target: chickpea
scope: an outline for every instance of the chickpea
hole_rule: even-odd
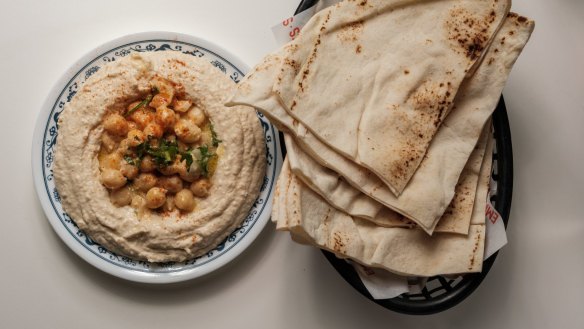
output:
[[[207,130],[203,132],[201,136],[200,143],[203,145],[211,145],[213,140],[212,135],[210,130]]]
[[[138,195],[134,195],[132,198],[131,202],[131,206],[136,209],[140,209],[144,207],[146,203],[145,199],[142,196]]]
[[[111,189],[117,189],[125,185],[126,183],[126,179],[119,170],[111,169],[105,169],[101,174],[101,182],[106,188]]]
[[[180,141],[178,141],[177,144],[179,151],[184,152],[188,150],[189,149],[189,145],[186,144]]]
[[[126,113],[131,111],[142,102],[140,101],[136,101],[131,103],[127,106],[126,111]]]
[[[119,114],[113,113],[107,116],[104,120],[103,124],[104,128],[108,133],[119,136],[125,136],[128,131],[128,124],[125,118]]]
[[[179,173],[181,165],[180,164],[176,159],[174,163],[167,166],[162,166],[158,168],[157,168],[159,172],[166,176],[170,176]]]
[[[163,188],[156,187],[152,187],[154,188],[149,189],[146,195],[146,206],[151,209],[155,209],[160,207],[165,204],[166,200],[166,196],[167,190]]]
[[[183,186],[182,179],[178,176],[174,175],[176,176],[160,177],[158,180],[158,186],[163,188],[167,190],[172,193],[176,193],[180,191],[181,190]]]
[[[209,191],[212,185],[210,181],[207,179],[201,179],[191,184],[190,189],[193,193],[195,196],[203,198],[207,197],[209,193]]]
[[[155,95],[154,96],[149,104],[149,106],[156,108],[169,106],[172,101],[172,95],[170,94],[163,93],[159,93]]]
[[[169,81],[161,77],[154,77],[150,82],[151,85],[158,90],[159,93],[157,95],[161,94],[166,96],[169,100],[169,105],[174,96],[175,90],[173,84]]]
[[[115,151],[115,153],[117,153],[121,155],[126,153],[129,150],[131,141],[127,138],[125,138],[119,143],[118,147]]]
[[[114,190],[110,192],[110,200],[114,205],[118,207],[122,207],[130,204],[132,200],[132,196],[130,191],[128,187],[122,187],[122,188]]]
[[[137,110],[130,115],[130,119],[135,122],[138,126],[139,129],[143,129],[150,123],[154,121],[155,117],[154,113],[144,107]]]
[[[119,152],[116,152],[102,156],[99,160],[100,168],[102,171],[106,169],[113,169],[117,170],[119,169],[123,159],[122,160],[122,156]]]
[[[191,191],[187,189],[183,189],[176,194],[174,200],[175,206],[181,210],[186,211],[190,211],[194,210],[195,206],[195,201],[193,195]]]
[[[158,124],[153,122],[147,125],[144,129],[144,134],[147,136],[151,136],[155,138],[161,138],[164,132],[163,128]]]
[[[203,126],[206,120],[206,118],[205,114],[203,110],[197,107],[193,108],[187,112],[187,118],[189,119],[198,126],[201,127]]]
[[[181,166],[179,168],[178,173],[180,177],[184,180],[188,182],[193,182],[201,176],[201,171],[199,165],[195,162],[194,161],[191,165],[187,170],[186,163],[186,162],[181,162]]]
[[[111,135],[106,132],[104,133],[103,134],[101,140],[103,149],[110,153],[115,150],[116,146],[117,148],[117,143]]]
[[[132,121],[128,121],[128,128],[130,131],[135,129],[139,129],[138,124],[136,122]]]
[[[133,186],[137,189],[144,192],[148,191],[150,189],[156,185],[157,181],[157,177],[152,174],[148,173],[142,173],[138,175],[134,181]]]
[[[148,173],[152,172],[156,169],[156,165],[153,159],[150,155],[147,155],[143,157],[140,163],[140,171],[144,173]]]
[[[162,106],[157,108],[156,112],[156,116],[155,118],[157,123],[164,129],[168,129],[172,130],[173,127],[175,123],[175,119],[176,119],[174,111],[165,106]]]
[[[127,136],[128,142],[127,142],[130,147],[135,147],[142,143],[146,140],[146,135],[141,131],[137,129],[133,129],[128,132]]]
[[[192,105],[192,102],[187,100],[181,100],[175,99],[172,103],[172,104],[174,111],[183,113],[188,111]]]
[[[139,173],[139,169],[135,166],[128,163],[124,161],[120,166],[120,171],[124,177],[125,176],[127,179],[131,180],[137,177]]]
[[[181,119],[175,124],[174,129],[175,133],[179,139],[183,142],[188,143],[195,143],[200,139],[201,135],[201,129],[195,124],[189,120]]]

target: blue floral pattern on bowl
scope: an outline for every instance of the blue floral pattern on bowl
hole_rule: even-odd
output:
[[[182,41],[158,39],[128,43],[110,50],[99,55],[82,67],[64,87],[55,101],[45,126],[42,146],[42,173],[44,180],[44,187],[55,214],[66,229],[76,241],[93,254],[102,260],[119,267],[130,270],[148,273],[173,273],[193,269],[209,263],[225,254],[240,242],[257,222],[261,214],[266,210],[266,206],[273,194],[277,171],[281,162],[279,151],[277,132],[265,117],[258,113],[258,117],[263,128],[266,144],[266,154],[267,168],[259,196],[241,225],[215,248],[204,255],[184,262],[154,263],[139,261],[111,252],[94,241],[76,226],[74,220],[62,209],[61,200],[53,179],[53,169],[54,153],[58,135],[58,119],[66,104],[70,102],[84,82],[106,65],[134,53],[166,51],[179,52],[206,59],[215,67],[235,82],[238,83],[244,75],[236,66],[218,54],[206,48]]]

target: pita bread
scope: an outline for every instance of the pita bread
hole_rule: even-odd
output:
[[[462,234],[468,234],[469,227],[471,223],[471,219],[475,202],[480,170],[484,164],[486,147],[491,137],[491,122],[489,120],[483,129],[481,136],[464,169],[455,188],[455,194],[451,202],[436,226],[435,232],[448,232]]]
[[[332,206],[354,217],[362,218],[370,221],[377,225],[385,227],[415,227],[414,223],[395,212],[353,187],[331,170],[321,166],[300,150],[294,141],[289,135],[285,135],[285,140],[287,152],[287,158],[292,171],[302,182],[318,194]],[[438,223],[435,232],[446,232],[462,234],[468,234],[470,222],[477,186],[479,171],[481,167],[486,146],[489,128],[485,132],[470,157],[456,187],[455,197]]]
[[[374,172],[397,196],[401,193],[419,165],[436,131],[448,113],[460,85],[467,74],[475,66],[508,13],[510,0],[448,0],[438,1],[370,0],[364,2],[344,1],[315,15],[312,19],[320,23],[307,26],[295,43],[301,50],[288,53],[285,67],[287,73],[275,84],[274,90],[280,97],[288,114],[300,122],[323,142],[339,153]],[[306,57],[305,48],[311,49]],[[310,29],[315,29],[317,33],[311,33]]]
[[[278,230],[286,224],[279,221],[286,217],[281,215],[285,212],[285,196],[287,191],[288,185],[288,181],[283,181],[284,177],[289,177],[289,175],[280,175],[276,182],[275,191],[274,195],[272,208],[271,221],[276,224],[276,229]],[[288,167],[286,158],[284,161],[284,165],[281,170]]]
[[[493,152],[495,141],[493,138],[489,138],[486,147],[484,159],[479,174],[474,206],[471,217],[471,224],[485,224],[485,212],[486,204],[488,201],[493,161]],[[490,131],[491,135],[492,131]]]
[[[313,135],[301,124],[290,117],[270,89],[279,74],[285,58],[284,53],[293,47],[289,45],[269,56],[248,75],[240,84],[237,92],[230,101],[231,105],[246,105],[255,106],[283,131],[292,134],[299,145],[312,159],[331,169],[353,186],[388,207],[412,220],[427,232],[432,233],[438,221],[454,196],[456,183],[479,137],[480,130],[494,109],[509,72],[519,54],[528,40],[534,26],[533,21],[512,14],[505,22],[491,48],[486,52],[484,60],[475,73],[462,87],[457,96],[456,107],[448,116],[433,140],[423,161],[404,192],[398,199],[377,176],[337,153]]]
[[[338,257],[351,259],[363,265],[384,269],[400,275],[425,277],[437,275],[444,275],[477,272],[481,271],[484,248],[485,225],[471,225],[468,236],[452,234],[441,234],[431,237],[425,234],[422,230],[402,228],[385,228],[357,218],[353,218],[332,207],[309,188],[304,185],[292,175],[288,190],[287,205],[288,229],[294,238],[305,244],[309,244],[335,253]]]
[[[387,227],[412,227],[416,225],[404,217],[379,203],[352,186],[331,170],[321,166],[300,150],[290,135],[285,134],[285,140],[288,164],[295,177],[299,178],[306,185],[318,194],[332,206],[352,216],[366,219],[380,226]]]

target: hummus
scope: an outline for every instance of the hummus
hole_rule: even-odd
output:
[[[78,226],[94,240],[114,252],[136,259],[154,262],[182,261],[203,255],[221,242],[243,221],[258,195],[265,170],[265,145],[262,128],[254,110],[248,107],[225,107],[224,103],[236,89],[236,84],[204,59],[178,53],[161,52],[135,55],[107,65],[85,82],[82,88],[65,108],[59,118],[59,132],[54,168],[55,181],[65,210]],[[169,154],[163,147],[175,149],[167,159],[155,159],[158,166],[150,175],[158,182],[147,194],[139,183],[138,170],[148,151],[153,156]],[[141,127],[139,111],[154,117],[166,105],[176,117],[161,131],[150,127]],[[195,122],[201,127],[196,136],[182,134],[184,126],[190,127],[192,118],[186,114],[192,110],[204,114],[204,122]],[[178,92],[165,103],[164,84],[171,84]],[[184,198],[184,193],[193,203],[178,202],[179,195]],[[201,168],[201,153],[208,154],[204,166]],[[179,183],[177,190],[169,182],[170,177]],[[182,165],[183,170],[171,171]],[[138,136],[136,130],[147,134]],[[128,141],[137,141],[129,147]]]

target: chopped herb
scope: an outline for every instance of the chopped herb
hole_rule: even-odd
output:
[[[216,132],[215,132],[213,124],[211,122],[210,127],[210,129],[212,137],[212,143],[213,147],[218,147],[219,143],[223,142],[221,141],[223,140],[218,139]]]
[[[151,95],[150,93],[147,97],[138,104],[128,111],[125,115],[127,117],[139,109],[145,106],[151,102],[153,97],[152,93]]]
[[[178,146],[176,141],[171,142],[163,139],[159,141],[159,147],[152,147],[149,142],[146,151],[146,153],[153,157],[154,162],[160,167],[168,166],[173,163],[176,158],[177,154],[179,153]]]
[[[125,161],[131,165],[138,167],[140,166],[141,160],[139,157],[133,157],[130,155],[125,155],[124,158]]]
[[[193,162],[193,157],[191,153],[191,151],[190,149],[185,152],[181,152],[180,155],[181,155],[181,159],[186,161],[187,172],[188,171],[190,171],[190,168]]]
[[[143,159],[143,158],[147,153],[147,152],[150,147],[151,136],[148,136],[148,137],[147,141],[143,142],[136,146],[135,150],[136,154],[139,159]]]
[[[188,171],[195,159],[190,148],[184,152],[179,150],[177,141],[169,141],[165,139],[153,139],[150,135],[146,140],[130,150],[130,153],[125,154],[124,157],[125,161],[135,166],[140,166],[141,162],[146,155],[150,155],[158,168],[165,167],[174,163],[179,155],[181,160],[186,162],[186,166]],[[216,155],[208,151],[208,147],[206,145],[198,148],[201,154],[201,158],[197,157],[198,164],[205,173],[205,175],[208,175],[207,167],[209,159]]]
[[[207,145],[202,145],[204,146],[198,147],[201,157],[198,159],[199,168],[200,166],[202,176],[207,177],[209,177],[209,167],[208,169],[209,162],[212,158],[216,156],[216,154],[212,153],[209,149]]]
[[[147,105],[152,101],[153,97],[155,94],[159,93],[159,91],[157,87],[153,87],[151,90],[151,93],[143,100],[138,104],[128,111],[125,115],[126,117],[129,116],[136,111],[141,108]]]

